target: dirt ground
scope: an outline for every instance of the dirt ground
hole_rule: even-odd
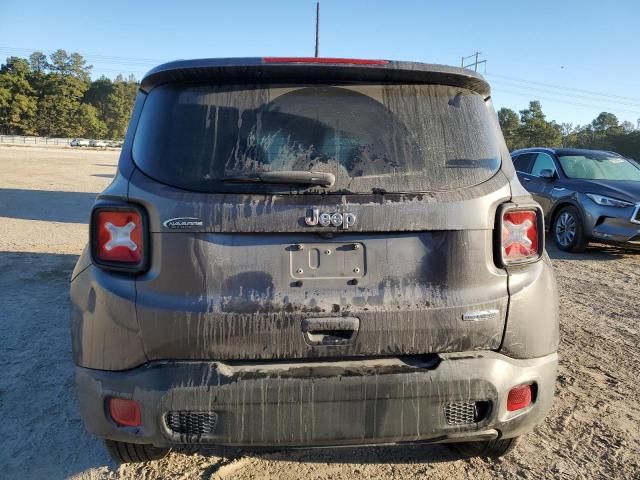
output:
[[[107,185],[114,174],[118,153],[0,146],[0,407],[1,419],[0,477],[5,478],[64,478],[93,479],[113,478],[292,479],[426,478],[433,479],[469,478],[486,479],[495,477],[525,479],[556,478],[640,478],[640,350],[640,255],[598,245],[579,255],[567,255],[549,247],[561,292],[561,359],[555,404],[545,423],[526,436],[512,455],[496,462],[479,459],[460,459],[440,445],[384,448],[313,450],[224,458],[209,452],[187,455],[173,453],[164,460],[140,466],[117,467],[108,458],[100,441],[86,433],[78,416],[74,392],[67,316],[68,282],[73,266],[87,239],[87,218],[95,194]]]

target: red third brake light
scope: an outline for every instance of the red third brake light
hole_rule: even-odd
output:
[[[503,213],[502,219],[501,244],[501,250],[502,260],[505,265],[511,264],[524,263],[537,260],[540,256],[541,252],[541,234],[539,214],[537,210],[508,210]]]
[[[143,267],[146,255],[145,238],[145,226],[142,212],[134,207],[105,207],[96,208],[92,215],[91,236],[92,252],[94,260],[98,265],[118,270],[139,270]]]
[[[360,59],[338,58],[307,57],[306,57],[263,57],[264,63],[298,63],[321,64],[341,64],[364,65],[384,65],[390,62],[387,60],[376,60]]]

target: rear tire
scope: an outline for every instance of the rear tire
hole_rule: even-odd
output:
[[[145,462],[157,460],[164,458],[171,450],[170,448],[162,448],[147,444],[137,444],[104,439],[107,451],[114,461],[121,463],[132,463]]]
[[[564,251],[577,253],[585,250],[588,242],[584,234],[584,225],[580,214],[576,208],[572,206],[563,207],[555,216],[552,227],[552,233],[556,244],[559,249]]]
[[[463,442],[450,444],[450,446],[464,457],[473,457],[498,458],[507,454],[515,448],[520,437],[513,437],[515,438],[497,439],[481,442]]]

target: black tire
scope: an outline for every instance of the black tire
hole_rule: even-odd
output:
[[[106,439],[104,440],[107,451],[114,461],[121,463],[132,463],[145,462],[157,460],[164,458],[171,450],[170,448],[162,448],[147,444],[138,444],[115,441]]]
[[[552,226],[552,234],[557,247],[561,250],[574,253],[583,252],[586,248],[588,241],[585,237],[584,232],[584,224],[578,210],[572,206],[567,206],[562,208],[556,213]]]
[[[449,444],[451,447],[465,458],[472,457],[499,458],[511,452],[517,445],[519,437],[513,437],[515,438],[497,439],[481,442],[464,442]]]

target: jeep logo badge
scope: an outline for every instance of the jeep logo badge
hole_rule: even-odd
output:
[[[357,217],[351,213],[342,213],[336,212],[330,213],[326,212],[322,212],[317,208],[310,209],[311,214],[304,217],[306,225],[311,226],[318,226],[329,227],[327,226],[341,227],[345,230],[354,225]]]

